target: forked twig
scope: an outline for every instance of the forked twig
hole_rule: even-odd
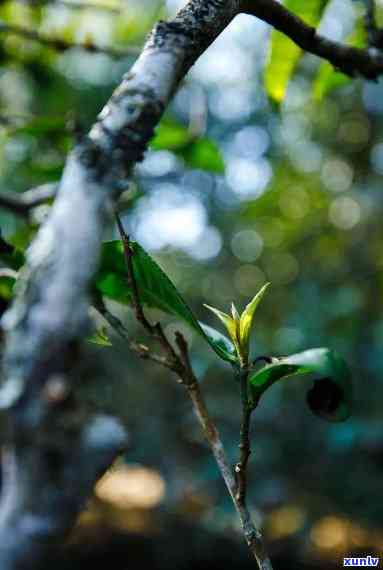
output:
[[[164,333],[160,323],[152,325],[146,317],[140,300],[138,286],[135,279],[133,259],[134,253],[131,249],[129,239],[118,216],[116,216],[118,228],[121,236],[127,268],[127,278],[132,294],[132,303],[137,319],[145,329],[161,346],[165,352],[165,356],[153,355],[149,349],[131,340],[126,329],[119,320],[108,312],[106,308],[101,306],[101,313],[121,337],[128,342],[130,347],[142,357],[151,359],[171,370],[177,375],[179,383],[185,386],[191,400],[195,414],[200,424],[205,438],[209,445],[219,470],[239,515],[246,541],[250,550],[257,562],[259,570],[272,570],[272,565],[266,553],[261,532],[255,527],[245,501],[245,495],[246,485],[239,486],[235,478],[218,431],[209,413],[197,379],[191,366],[187,342],[181,332],[176,332],[175,336],[178,353],[173,347]],[[250,447],[244,448],[247,458],[240,456],[244,475]],[[248,435],[248,416],[245,422],[244,433]]]

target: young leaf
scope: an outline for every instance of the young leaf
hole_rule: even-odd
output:
[[[185,322],[210,344],[213,349],[222,359],[235,363],[237,359],[234,347],[228,338],[222,343],[223,336],[215,331],[211,334],[212,329],[201,325],[196,318],[176,288],[159,266],[145,251],[137,242],[130,242],[132,253],[132,264],[141,302],[145,305],[156,308],[180,318]],[[102,249],[101,262],[95,285],[98,290],[105,296],[124,303],[129,303],[131,299],[131,291],[128,285],[126,264],[123,251],[122,241],[117,240],[104,243]]]
[[[352,396],[352,387],[349,369],[344,361],[337,353],[326,348],[308,350],[285,358],[274,359],[273,363],[250,375],[249,381],[252,398],[256,402],[265,390],[277,381],[291,376],[312,373],[316,374],[318,378],[307,395],[307,402],[313,413],[329,421],[342,421],[348,418],[351,412]]]
[[[222,351],[222,355],[229,354],[233,354],[234,348],[232,342],[224,335],[218,331],[214,328],[200,321],[199,320],[199,324],[205,334],[210,340],[210,341],[214,343],[216,352],[218,348],[218,350]],[[225,360],[224,356],[220,356]],[[236,357],[232,361],[236,361]]]
[[[106,328],[102,327],[101,329],[96,330],[94,334],[87,338],[88,342],[102,346],[112,346],[112,344],[108,336]]]
[[[245,309],[242,313],[240,319],[240,343],[242,348],[245,352],[245,354],[248,354],[248,350],[250,338],[251,329],[254,317],[255,311],[257,307],[262,299],[270,283],[266,283],[254,297],[251,302],[247,305]]]
[[[279,103],[284,99],[288,83],[303,53],[302,49],[293,42],[284,34],[275,30],[271,32],[270,49],[270,57],[265,70],[264,78],[266,91],[270,98]],[[328,0],[286,0],[282,3],[289,11],[294,13],[311,26],[315,26],[319,23]]]

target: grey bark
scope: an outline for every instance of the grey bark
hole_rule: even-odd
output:
[[[124,445],[125,433],[116,419],[105,417],[88,418],[72,398],[72,389],[79,380],[76,370],[80,340],[88,330],[88,287],[97,266],[102,235],[110,207],[124,188],[132,167],[141,158],[155,126],[178,83],[192,64],[238,12],[238,2],[192,0],[171,23],[160,22],[154,29],[141,55],[105,107],[91,131],[69,156],[49,218],[40,230],[27,255],[27,262],[22,271],[15,302],[2,321],[7,335],[2,369],[4,382],[0,392],[0,405],[6,413],[7,424],[2,462],[4,483],[0,507],[0,566],[2,570],[37,569],[55,544],[63,538],[91,493],[94,483]]]

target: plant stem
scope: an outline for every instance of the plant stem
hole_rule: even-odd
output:
[[[248,398],[248,372],[246,367],[241,367],[238,373],[239,377],[242,411],[242,415],[240,431],[240,444],[239,442],[240,456],[239,461],[235,467],[235,472],[237,480],[237,494],[236,498],[241,505],[246,505],[247,481],[247,467],[249,458],[251,454],[250,435],[249,437],[252,408],[250,406]]]
[[[128,282],[132,292],[132,300],[137,319],[141,322],[147,332],[161,344],[165,351],[165,356],[150,355],[150,350],[146,346],[144,353],[141,345],[131,340],[125,327],[117,318],[110,314],[103,303],[97,303],[97,307],[103,316],[122,338],[126,340],[131,348],[144,358],[151,358],[176,373],[181,384],[185,387],[190,397],[195,414],[221,474],[241,521],[244,536],[248,546],[257,563],[258,570],[272,570],[272,566],[265,549],[260,531],[255,527],[246,504],[246,467],[248,458],[250,454],[249,425],[251,411],[247,399],[247,373],[244,368],[240,372],[241,389],[244,414],[241,430],[241,441],[244,445],[241,451],[241,477],[236,481],[232,468],[227,458],[225,450],[217,428],[209,413],[197,379],[191,366],[187,342],[180,332],[176,332],[177,353],[164,333],[160,324],[152,325],[146,318],[140,301],[138,288],[135,278],[132,258],[134,254],[129,244],[129,239],[124,230],[120,219],[117,216],[117,223],[123,242],[128,275]]]

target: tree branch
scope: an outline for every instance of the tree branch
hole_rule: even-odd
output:
[[[111,212],[110,206],[124,189],[132,167],[141,158],[154,129],[177,86],[196,59],[220,33],[239,11],[239,0],[191,0],[172,22],[158,22],[138,59],[108,102],[88,136],[84,137],[68,158],[50,214],[27,253],[27,262],[22,272],[21,284],[11,309],[3,316],[3,327],[6,333],[2,377],[4,381],[0,391],[0,406],[6,410],[8,428],[5,442],[15,465],[10,485],[3,490],[0,506],[0,559],[2,570],[16,570],[37,567],[45,552],[49,552],[53,540],[60,541],[89,495],[106,454],[97,445],[90,454],[90,442],[80,434],[89,432],[90,420],[83,416],[76,437],[64,437],[63,416],[67,417],[69,426],[78,416],[77,406],[69,407],[66,415],[60,406],[47,420],[45,391],[59,375],[70,394],[78,381],[74,364],[74,354],[78,349],[79,340],[89,331],[89,285],[97,266],[103,230]],[[260,540],[243,513],[248,541],[256,543]],[[104,447],[110,450],[110,463],[119,437],[111,437]],[[80,452],[72,459],[73,449],[81,449],[84,460],[79,460]],[[7,488],[15,489],[12,502],[8,497]],[[5,471],[8,463],[5,456],[3,463]],[[30,524],[31,518],[39,524]],[[85,482],[82,473],[88,474]]]
[[[337,69],[350,76],[360,76],[370,79],[377,79],[383,72],[383,58],[381,54],[373,53],[366,49],[362,49],[349,46],[328,39],[318,34],[315,28],[307,24],[301,19],[275,0],[244,0],[241,7],[245,13],[255,16],[266,22],[287,36],[305,51],[318,56],[328,61]]]
[[[93,42],[87,42],[81,43],[68,41],[63,39],[50,37],[43,35],[36,31],[16,24],[9,24],[3,21],[0,21],[0,33],[3,33],[20,37],[40,43],[40,44],[55,50],[62,52],[72,49],[79,49],[94,53],[102,53],[112,58],[117,59],[124,57],[138,55],[140,48],[132,47],[121,49],[116,49],[111,47],[95,45]]]
[[[47,183],[22,193],[10,192],[0,192],[0,207],[9,210],[18,215],[28,217],[31,210],[32,209],[47,202],[55,197],[57,190],[57,184],[51,183]]]

